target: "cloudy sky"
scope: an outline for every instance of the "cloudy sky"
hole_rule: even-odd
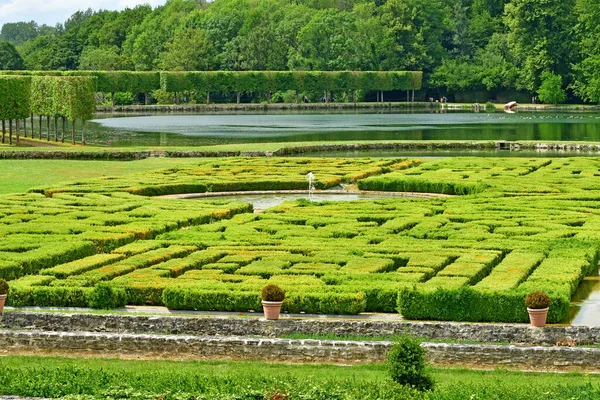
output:
[[[0,0],[0,26],[7,22],[36,21],[39,25],[44,24],[53,26],[57,23],[62,23],[78,10],[95,9],[120,10],[127,7],[132,8],[139,4],[149,4],[154,7],[165,3],[165,0]]]

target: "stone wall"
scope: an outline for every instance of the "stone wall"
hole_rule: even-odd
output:
[[[275,338],[221,337],[183,335],[129,334],[81,332],[66,332],[18,331],[0,330],[0,355],[19,354],[115,357],[120,358],[167,359],[216,359],[277,361],[311,363],[335,363],[348,364],[382,362],[391,347],[392,342],[377,342],[279,339]],[[534,370],[575,370],[600,371],[600,348],[540,347],[434,343],[423,343],[430,361],[437,365],[522,368]]]
[[[600,344],[600,327],[570,326],[548,326],[544,328],[534,328],[524,324],[489,324],[479,323],[417,322],[364,319],[310,319],[285,317],[277,321],[268,321],[257,316],[252,318],[205,316],[192,317],[95,314],[73,313],[75,314],[39,312],[6,312],[0,319],[0,328],[19,330],[31,330],[75,332],[80,331],[97,332],[162,334],[216,336],[246,336],[279,337],[295,333],[320,335],[325,334],[373,336],[388,336],[400,334],[409,334],[429,340],[460,340],[487,343],[504,343],[546,345],[571,340],[578,344]]]
[[[390,346],[390,342],[333,341],[235,337],[215,337],[184,335],[118,334],[112,333],[70,332],[15,331],[0,330],[0,354],[20,354],[115,357],[121,358],[178,359],[219,359],[280,361],[310,363],[341,363],[345,364],[377,362],[383,360]]]

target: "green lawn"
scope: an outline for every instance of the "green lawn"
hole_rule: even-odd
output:
[[[155,399],[162,395],[166,399],[263,399],[266,393],[273,393],[276,389],[287,392],[291,399],[456,399],[597,399],[599,395],[600,376],[575,373],[566,374],[513,372],[504,370],[488,371],[476,371],[464,369],[431,369],[437,388],[425,396],[398,387],[389,380],[384,365],[335,366],[321,365],[297,365],[257,362],[205,361],[142,361],[107,359],[74,359],[54,357],[24,357],[10,356],[0,358],[0,394],[9,395],[56,397],[72,394],[93,395],[104,398],[118,394],[124,398]]]
[[[0,160],[0,194],[17,193],[22,193],[36,186],[54,184],[92,178],[98,178],[106,176],[120,176],[135,173],[142,173],[148,171],[182,165],[189,165],[198,163],[199,159],[183,158],[150,158],[137,161],[90,161],[68,160]]]

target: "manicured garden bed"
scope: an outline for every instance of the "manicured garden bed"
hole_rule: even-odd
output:
[[[38,188],[31,194],[0,196],[0,274],[11,280],[11,305],[115,307],[126,304],[154,304],[179,309],[238,311],[260,310],[259,290],[267,283],[276,283],[288,291],[284,311],[294,312],[354,314],[366,311],[402,313],[406,318],[475,321],[520,322],[528,320],[522,298],[530,291],[544,290],[553,298],[549,319],[557,323],[567,315],[570,299],[582,279],[596,268],[600,244],[598,207],[600,159],[502,159],[458,158],[420,162],[412,160],[235,158],[208,160],[157,171],[87,180]],[[254,215],[246,204],[231,202],[153,199],[139,195],[236,190],[305,189],[307,172],[315,173],[318,189],[355,181],[361,189],[447,193],[459,196],[435,199],[391,199],[345,203],[315,203],[299,200]]]

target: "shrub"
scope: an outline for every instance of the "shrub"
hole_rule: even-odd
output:
[[[552,302],[551,298],[544,292],[539,291],[537,292],[532,292],[528,294],[525,298],[525,303],[528,308],[537,309],[541,309],[549,307]]]
[[[128,302],[127,295],[125,289],[113,287],[108,282],[101,282],[96,284],[94,288],[90,293],[88,299],[88,303],[89,307],[99,309],[112,309],[125,306]]]
[[[261,294],[262,300],[267,301],[283,301],[285,297],[285,290],[276,285],[272,284],[267,284],[262,290]]]
[[[405,335],[399,338],[390,351],[387,358],[387,365],[389,373],[394,381],[399,384],[409,386],[421,391],[431,390],[434,384],[433,380],[425,371],[424,349],[420,345],[419,341]]]
[[[8,294],[9,286],[7,282],[3,279],[0,278],[0,295]]]

